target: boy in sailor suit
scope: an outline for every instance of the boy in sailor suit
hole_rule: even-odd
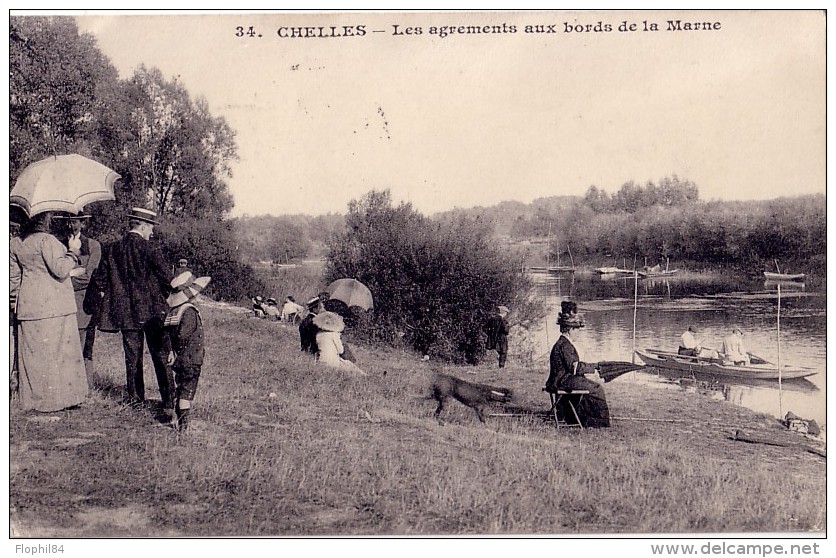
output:
[[[169,359],[175,374],[176,390],[176,429],[183,432],[189,428],[191,404],[196,392],[205,353],[202,322],[198,308],[194,304],[196,297],[210,281],[210,277],[201,277],[196,279],[189,270],[177,275],[171,283],[173,291],[166,301],[170,308],[164,322],[164,326],[169,335],[173,351]]]

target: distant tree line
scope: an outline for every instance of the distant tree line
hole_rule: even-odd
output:
[[[331,236],[344,229],[344,216],[340,214],[328,214],[320,216],[298,215],[274,216],[268,215],[240,217],[232,220],[235,228],[239,251],[242,261],[247,262],[295,263],[305,258],[312,257],[323,257],[326,243]]]
[[[612,257],[620,265],[625,258],[631,264],[635,256],[642,265],[645,257],[651,265],[669,260],[709,266],[729,266],[761,272],[765,266],[773,269],[775,259],[797,269],[822,272],[826,267],[826,207],[824,195],[786,197],[762,201],[699,201],[697,186],[674,177],[642,186],[628,183],[612,196],[594,186],[590,187],[584,197],[566,200],[557,207],[535,200],[530,216],[517,218],[511,229],[511,236],[518,239],[551,236],[551,251],[565,253],[570,248],[576,259],[598,259]]]
[[[225,182],[231,175],[229,164],[238,158],[235,134],[223,118],[212,116],[204,99],[193,99],[178,80],[166,80],[158,69],[141,66],[129,78],[122,80],[108,58],[101,53],[92,35],[80,34],[74,19],[66,17],[15,16],[10,18],[10,189],[25,166],[50,155],[78,153],[94,159],[118,172],[123,179],[116,185],[116,203],[103,202],[91,207],[92,218],[89,233],[105,242],[116,239],[125,228],[125,216],[132,205],[154,209],[162,220],[156,235],[170,261],[187,256],[196,272],[213,275],[212,291],[221,298],[236,299],[258,290],[251,269],[239,263],[234,232],[225,219],[234,203]]]

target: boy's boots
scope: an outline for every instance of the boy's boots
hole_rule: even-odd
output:
[[[179,431],[184,431],[188,430],[190,421],[190,401],[184,400],[178,400],[176,407],[177,422],[176,426]]]
[[[184,409],[176,408],[177,420],[177,424],[176,426],[178,430],[183,431],[188,430],[190,421],[190,409]]]

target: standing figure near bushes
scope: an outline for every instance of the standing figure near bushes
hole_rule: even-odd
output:
[[[552,348],[550,358],[550,373],[545,386],[546,390],[552,392],[559,390],[570,392],[577,390],[589,390],[588,394],[581,396],[576,408],[584,427],[610,427],[610,416],[603,386],[584,376],[595,372],[595,365],[582,361],[576,346],[573,331],[584,326],[583,318],[577,312],[577,305],[570,301],[562,301],[557,323],[560,328],[561,336]]]
[[[168,297],[167,302],[170,308],[166,316],[164,325],[171,340],[172,350],[169,361],[173,368],[176,382],[176,428],[181,431],[187,430],[190,422],[191,404],[195,396],[204,359],[205,351],[202,322],[199,310],[195,304],[195,297],[210,283],[211,277],[201,277],[196,279],[189,270],[177,275],[171,283],[174,292]]]
[[[505,365],[507,357],[509,326],[507,319],[510,310],[505,306],[497,306],[497,313],[489,317],[484,326],[484,330],[487,335],[486,346],[488,350],[496,350],[498,354],[498,367],[502,369]]]

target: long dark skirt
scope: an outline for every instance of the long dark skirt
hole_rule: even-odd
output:
[[[610,427],[610,416],[603,385],[582,376],[573,375],[565,377],[559,387],[567,391],[587,390],[591,393],[584,395],[578,403],[578,396],[569,396],[576,409],[581,422],[584,427]],[[559,409],[566,421],[570,423],[576,422],[573,414],[565,403],[563,409]],[[565,395],[563,401],[567,400]]]

